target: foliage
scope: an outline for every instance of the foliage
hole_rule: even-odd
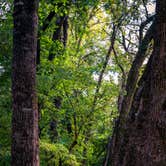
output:
[[[41,141],[40,144],[40,154],[41,152],[40,158],[41,162],[41,166],[50,165],[58,165],[60,161],[65,166],[79,166],[79,164],[76,160],[75,156],[69,153],[68,149],[61,144],[52,144],[45,141]]]
[[[115,1],[111,0],[82,0],[74,1],[61,0],[57,1],[41,0],[39,7],[40,63],[37,67],[37,83],[38,101],[40,117],[39,129],[40,143],[40,157],[41,165],[58,165],[61,161],[63,166],[70,166],[89,165],[100,166],[104,161],[106,156],[108,140],[112,133],[114,121],[118,114],[117,107],[118,97],[121,89],[123,72],[121,66],[127,76],[138,47],[138,28],[145,17],[145,10],[141,1],[131,1],[126,3],[119,0]],[[1,2],[0,13],[0,99],[0,165],[9,165],[10,161],[11,127],[11,70],[12,48],[12,1]],[[64,36],[57,40],[53,40],[53,35],[58,28],[56,21],[64,15],[68,17],[68,29],[67,46],[63,45]],[[108,50],[111,43],[110,39],[113,34],[113,27],[117,27],[114,49],[116,50],[117,58],[111,51],[101,82],[99,80],[101,74],[105,63]],[[47,29],[43,31],[42,27],[46,22],[48,16],[51,11],[55,12],[55,16],[48,23]],[[53,61],[48,59],[50,53],[54,55]],[[61,36],[64,29],[65,28],[61,28]]]

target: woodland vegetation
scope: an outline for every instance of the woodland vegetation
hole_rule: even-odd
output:
[[[42,0],[0,0],[0,166],[86,166],[166,166],[166,161],[166,14],[166,0]]]

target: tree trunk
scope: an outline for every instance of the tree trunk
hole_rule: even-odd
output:
[[[145,74],[146,77],[141,91],[141,95],[138,101],[132,101],[137,103],[136,110],[132,111],[132,116],[129,117],[125,126],[123,126],[124,130],[121,140],[120,145],[116,145],[121,148],[115,158],[112,159],[112,166],[166,166],[166,15],[165,17],[166,9],[166,0],[158,0],[157,3],[156,12],[157,14],[155,23],[154,46],[152,55],[150,59],[151,61],[147,67],[148,69],[144,71],[148,73]],[[136,93],[135,97],[138,95]],[[116,149],[116,146],[113,148]],[[138,91],[135,92],[138,93]]]
[[[13,15],[14,19],[13,45],[13,52],[12,75],[12,96],[13,100],[12,107],[13,111],[12,120],[12,145],[11,149],[12,157],[11,166],[39,166],[38,145],[38,116],[37,99],[35,87],[36,85],[36,77],[35,79],[36,71],[36,62],[37,40],[37,32],[38,18],[37,13],[38,1],[36,0],[31,1],[27,0],[14,0],[14,11]]]
[[[56,21],[55,25],[56,25],[53,35],[52,39],[55,43],[56,42],[58,41],[62,43],[64,47],[66,47],[67,39],[68,23],[68,16],[67,16],[64,14],[63,16],[59,16]],[[53,60],[55,56],[54,53],[50,52],[48,59],[48,60],[52,61]]]
[[[129,112],[132,108],[131,108],[134,102],[134,96],[137,91],[138,81],[140,73],[140,70],[145,59],[147,55],[146,52],[149,46],[150,41],[155,37],[153,36],[154,30],[154,21],[147,31],[144,37],[140,43],[141,43],[139,47],[138,51],[132,65],[127,78],[126,85],[123,85],[122,89],[122,93],[125,89],[126,93],[126,95],[122,95],[120,96],[121,100],[119,100],[118,105],[118,109],[120,114],[117,120],[116,120],[114,129],[112,137],[111,151],[111,155],[110,155],[112,159],[111,160],[117,161],[117,159],[116,159],[119,155],[120,146],[122,141],[122,139],[124,132],[125,126]],[[140,86],[138,89],[140,90]],[[124,77],[123,80],[125,80]]]

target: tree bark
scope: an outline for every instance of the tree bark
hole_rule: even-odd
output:
[[[155,23],[154,44],[153,52],[150,59],[151,62],[148,65],[145,71],[143,84],[139,85],[141,90],[142,85],[141,95],[139,95],[139,90],[136,91],[135,97],[135,101],[132,101],[136,103],[134,114],[132,109],[129,110],[132,116],[128,116],[127,122],[123,128],[124,130],[121,136],[121,140],[117,146],[120,147],[116,153],[116,157],[112,161],[112,166],[164,166],[166,163],[166,73],[166,18],[165,14],[166,10],[166,1],[164,0],[157,1],[156,14],[157,14]],[[136,102],[136,97],[138,99]],[[113,148],[116,149],[116,146]]]
[[[27,0],[14,0],[14,11],[13,15],[14,19],[13,45],[13,51],[12,74],[12,100],[13,98],[12,107],[13,112],[12,119],[12,143],[11,152],[12,156],[11,165],[14,166],[39,166],[38,145],[38,112],[36,90],[36,77],[35,79],[36,71],[36,63],[37,41],[37,33],[38,17],[37,15],[38,1],[36,0],[31,1]]]
[[[140,70],[145,59],[147,55],[146,54],[149,44],[153,37],[154,27],[154,22],[149,29],[147,31],[143,39],[140,43],[140,44],[139,48],[128,75],[125,87],[124,86],[122,90],[124,90],[125,88],[126,94],[126,95],[121,96],[121,100],[118,104],[118,109],[120,114],[115,124],[115,125],[112,138],[112,143],[111,152],[112,160],[117,161],[117,159],[116,159],[119,155],[120,146],[122,141],[122,138],[124,133],[125,125],[127,118],[128,115],[131,109],[132,104],[134,96],[135,92],[136,94],[137,83],[139,78],[140,72]]]

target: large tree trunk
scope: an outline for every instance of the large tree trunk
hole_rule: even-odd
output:
[[[120,145],[117,145],[119,151],[112,155],[116,157],[112,159],[112,166],[166,166],[166,15],[165,17],[166,9],[166,0],[157,0],[157,7],[156,12],[157,14],[155,23],[154,46],[152,56],[145,72],[148,72],[143,75],[147,77],[144,79],[143,84],[140,85],[141,92],[138,96],[138,100],[133,102],[137,103],[135,107],[133,105],[132,109],[135,108],[134,112],[131,110],[133,115],[128,117],[127,124],[123,128],[123,135],[121,135],[121,140]],[[136,91],[135,97],[137,97],[138,91]],[[112,148],[116,149],[116,146]]]
[[[36,73],[36,64],[37,38],[37,32],[38,18],[37,14],[38,0],[14,0],[14,11],[13,15],[14,19],[13,45],[12,81],[12,92],[13,102],[12,107],[13,111],[12,120],[12,146],[11,150],[12,156],[11,166],[39,166],[38,145],[38,116],[37,99],[35,87],[36,85],[36,81],[35,77]]]
[[[117,161],[117,158],[119,157],[119,153],[122,140],[123,142],[123,137],[125,126],[127,120],[128,114],[131,114],[131,112],[129,112],[132,108],[133,103],[135,103],[134,98],[135,96],[137,101],[137,96],[140,96],[141,86],[137,88],[140,74],[140,70],[147,55],[146,53],[148,48],[149,48],[149,44],[150,42],[154,37],[153,35],[155,26],[154,21],[147,31],[143,39],[141,40],[138,51],[132,65],[127,78],[126,85],[125,84],[125,76],[123,79],[124,84],[122,88],[122,93],[125,89],[126,93],[126,95],[121,95],[120,98],[121,100],[118,101],[118,109],[120,114],[115,124],[115,125],[111,142],[111,151],[110,155],[112,159],[112,160]]]

